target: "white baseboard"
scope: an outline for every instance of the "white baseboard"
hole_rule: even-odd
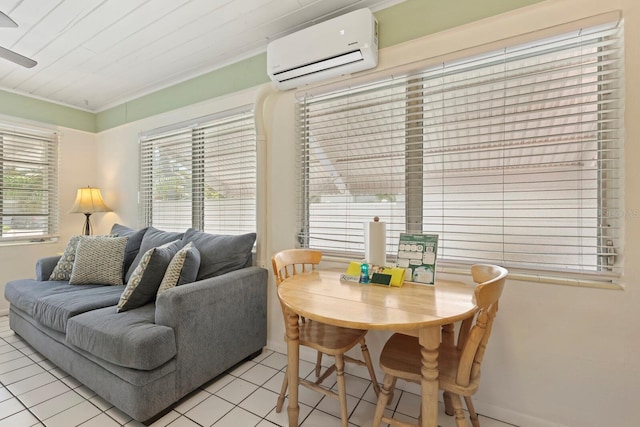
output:
[[[568,427],[567,425],[561,424],[514,411],[505,408],[499,407],[481,402],[474,399],[474,406],[477,412],[488,417],[514,424],[518,426],[537,427]]]

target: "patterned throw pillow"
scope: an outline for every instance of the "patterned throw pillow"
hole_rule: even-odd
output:
[[[89,236],[79,235],[72,236],[67,245],[63,254],[56,265],[49,278],[52,281],[56,280],[59,281],[69,281],[71,276],[75,259],[77,246],[81,238]],[[114,234],[107,234],[109,235],[95,236],[90,236],[96,238],[112,238],[118,236]]]
[[[78,285],[83,284],[123,285],[123,267],[125,250],[128,237],[99,238],[83,236],[79,241],[76,249],[74,262],[69,283]]]
[[[150,249],[144,253],[137,266],[129,278],[127,285],[120,298],[117,308],[117,312],[123,312],[146,304],[154,299],[169,264],[173,257],[179,250],[184,243],[180,240],[167,243],[162,246]]]
[[[168,266],[156,295],[158,295],[176,286],[195,281],[198,271],[200,263],[200,253],[190,241],[181,249],[175,255]]]

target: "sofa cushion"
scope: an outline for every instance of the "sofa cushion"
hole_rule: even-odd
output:
[[[63,254],[58,261],[54,269],[49,278],[49,280],[55,281],[62,280],[68,281],[70,279],[75,259],[77,246],[78,246],[80,239],[88,236],[81,235],[71,236]],[[102,236],[91,236],[95,238],[108,238],[115,237],[115,235],[106,235]]]
[[[200,256],[199,252],[191,242],[189,242],[175,254],[166,270],[165,274],[159,287],[157,293],[158,295],[173,287],[188,283],[194,282],[197,276],[200,264]]]
[[[78,287],[69,285],[68,281],[39,281],[31,279],[21,279],[8,282],[5,287],[4,297],[14,306],[25,312],[30,316],[34,315],[34,307],[37,301],[52,295],[62,294],[73,291],[77,291]]]
[[[185,233],[173,232],[168,232],[157,229],[153,227],[149,227],[145,233],[142,239],[139,251],[128,270],[125,276],[125,282],[128,282],[133,272],[139,263],[143,255],[150,249],[182,238]]]
[[[199,271],[196,280],[200,280],[224,274],[228,272],[237,270],[251,265],[253,245],[256,239],[256,233],[249,233],[241,235],[219,235],[206,233],[190,228],[184,233],[183,242],[192,242],[200,252],[201,260]]]
[[[77,347],[90,353],[99,358],[119,366],[142,370],[151,370],[167,362],[176,355],[176,346],[174,332],[171,327],[154,324],[155,304],[146,305],[123,313],[117,313],[115,307],[109,307],[95,310],[89,313],[80,314],[69,320],[67,328],[67,341]]]
[[[146,231],[147,231],[148,227],[136,230],[116,223],[112,226],[111,233],[122,237],[129,237],[125,251],[124,268],[124,273],[126,273],[139,252],[142,240]]]
[[[128,237],[115,237],[108,239],[94,238],[86,236],[80,239],[76,251],[74,264],[70,279],[70,284],[82,284],[123,285],[123,267],[125,250]]]
[[[161,246],[149,249],[143,256],[129,280],[125,289],[122,293],[121,297],[118,303],[118,312],[123,312],[143,305],[154,300],[155,296],[169,264],[174,256],[179,250],[183,244],[181,240],[177,240]]]
[[[122,287],[95,285],[78,286],[66,284],[69,289],[61,289],[61,292],[53,294],[37,299],[33,306],[33,316],[35,320],[48,327],[60,332],[65,332],[68,320],[76,315],[102,307],[113,306],[117,303],[123,288]]]

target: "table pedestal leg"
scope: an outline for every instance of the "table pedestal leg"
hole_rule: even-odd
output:
[[[289,401],[287,411],[288,412],[289,426],[293,427],[298,426],[299,413],[298,398],[299,359],[299,338],[298,315],[293,312],[287,311],[286,325],[288,365],[287,370],[288,377]]]
[[[438,350],[440,342],[440,327],[432,327],[422,328],[419,332],[419,340],[421,347],[421,359],[422,363],[421,370],[422,377],[421,390],[421,405],[422,427],[437,427],[438,409]]]

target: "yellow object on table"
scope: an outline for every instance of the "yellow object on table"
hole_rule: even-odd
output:
[[[370,266],[369,272],[371,277],[375,273],[377,273],[391,276],[390,282],[390,286],[400,287],[404,284],[405,268],[393,267],[375,266]],[[360,273],[360,269],[361,263],[355,261],[351,261],[347,269],[346,275],[359,277]]]

